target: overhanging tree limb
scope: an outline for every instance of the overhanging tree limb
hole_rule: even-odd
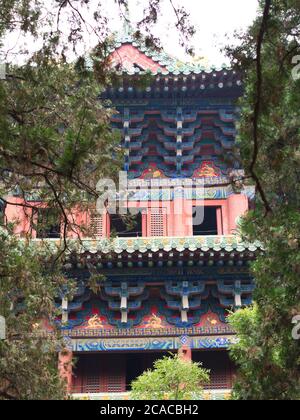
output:
[[[262,51],[265,35],[267,31],[267,27],[272,3],[272,0],[265,0],[265,3],[262,21],[260,29],[257,40],[256,55],[256,74],[257,78],[256,89],[256,97],[254,110],[253,123],[253,139],[254,145],[252,161],[249,168],[249,171],[256,184],[257,189],[260,195],[265,207],[267,213],[271,213],[272,211],[271,205],[269,203],[262,185],[260,180],[255,170],[255,167],[257,160],[259,152],[259,121],[261,109],[261,102],[263,82],[262,67]]]

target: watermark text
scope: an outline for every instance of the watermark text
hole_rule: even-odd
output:
[[[292,321],[292,324],[296,325],[295,326],[292,331],[292,336],[294,340],[300,340],[300,315],[298,315],[294,317]]]

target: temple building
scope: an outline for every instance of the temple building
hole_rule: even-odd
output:
[[[206,385],[208,398],[223,398],[230,393],[236,370],[228,355],[228,347],[237,339],[227,320],[228,312],[252,304],[254,281],[249,272],[249,264],[261,250],[259,244],[242,242],[238,230],[239,219],[246,213],[253,198],[253,188],[234,191],[230,179],[244,175],[236,154],[236,122],[238,118],[237,101],[244,91],[239,73],[226,67],[207,70],[195,65],[185,65],[164,53],[152,51],[128,35],[119,39],[111,53],[111,62],[120,72],[120,83],[107,88],[102,97],[110,102],[117,111],[112,118],[112,126],[121,133],[125,155],[124,170],[128,175],[127,194],[121,205],[131,210],[130,223],[125,223],[124,218],[112,211],[109,199],[102,212],[82,219],[82,223],[90,223],[93,233],[80,241],[70,238],[73,248],[65,268],[68,277],[77,279],[77,288],[73,301],[69,301],[62,292],[56,303],[62,310],[61,326],[70,350],[60,355],[61,370],[66,361],[76,358],[76,366],[67,368],[65,375],[70,393],[87,398],[128,398],[132,380],[153,366],[154,361],[171,352],[181,352],[211,370],[211,383]],[[19,221],[15,232],[21,235],[28,229],[28,220],[22,216],[20,207],[6,206],[7,221]],[[54,245],[61,235],[59,223],[48,231],[39,230],[37,219],[37,229],[32,232],[34,240],[47,237]],[[92,271],[104,275],[105,279],[98,293],[92,293],[87,284]],[[150,82],[143,85],[137,82],[141,74],[151,72]]]

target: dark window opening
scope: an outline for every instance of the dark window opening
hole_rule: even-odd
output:
[[[231,360],[227,351],[201,351],[196,350],[192,352],[192,359],[194,362],[201,363],[203,368],[210,370],[210,383],[205,385],[204,389],[218,390],[227,389],[231,389],[233,385],[234,379],[236,372],[236,368],[234,364]]]
[[[126,391],[131,391],[131,386],[133,381],[135,380],[141,375],[148,370],[154,370],[154,363],[158,360],[163,358],[167,354],[163,352],[157,353],[156,352],[150,353],[144,352],[146,353],[134,353],[125,355],[126,363]]]
[[[38,213],[37,232],[37,238],[42,239],[48,238],[51,239],[59,239],[61,236],[61,228],[60,215],[58,210],[50,209],[44,208],[46,209],[39,209]]]
[[[137,215],[127,216],[123,216],[116,214],[110,216],[110,227],[112,237],[142,237],[142,214],[138,213]]]
[[[77,361],[74,371],[73,384],[73,393],[104,393],[108,392],[110,393],[125,392],[126,388],[126,382],[124,359],[118,354],[106,354],[102,355],[98,354],[91,354],[89,355],[79,355]]]
[[[208,206],[203,207],[193,207],[193,236],[211,236],[218,235],[218,231],[217,214],[218,207]],[[204,215],[202,214],[204,210]]]
[[[130,391],[132,382],[149,369],[153,369],[155,361],[168,354],[165,352],[143,352],[141,353],[131,353],[101,354],[83,354],[77,355],[77,361],[74,370],[72,389],[73,393],[100,393],[109,392],[113,393]]]
[[[149,369],[153,369],[155,361],[160,359],[168,354],[162,351],[160,352],[120,353],[94,354],[78,354],[76,364],[74,370],[72,389],[73,393],[102,393],[109,392],[113,393],[130,391],[132,382]],[[202,363],[203,368],[210,370],[210,383],[205,385],[204,388],[210,390],[231,390],[236,373],[236,368],[234,364],[231,360],[227,351],[206,351],[194,350],[192,353],[192,361]]]

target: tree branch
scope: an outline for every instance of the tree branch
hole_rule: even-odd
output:
[[[259,152],[259,122],[261,107],[261,102],[263,82],[262,67],[262,49],[265,36],[267,30],[267,26],[270,14],[271,4],[272,6],[272,0],[265,0],[265,3],[262,21],[257,41],[256,54],[256,68],[257,82],[256,97],[253,120],[253,137],[254,145],[252,161],[249,168],[250,173],[254,180],[258,191],[264,204],[267,214],[272,213],[272,209],[269,203],[263,188],[260,180],[256,173],[255,168]]]

